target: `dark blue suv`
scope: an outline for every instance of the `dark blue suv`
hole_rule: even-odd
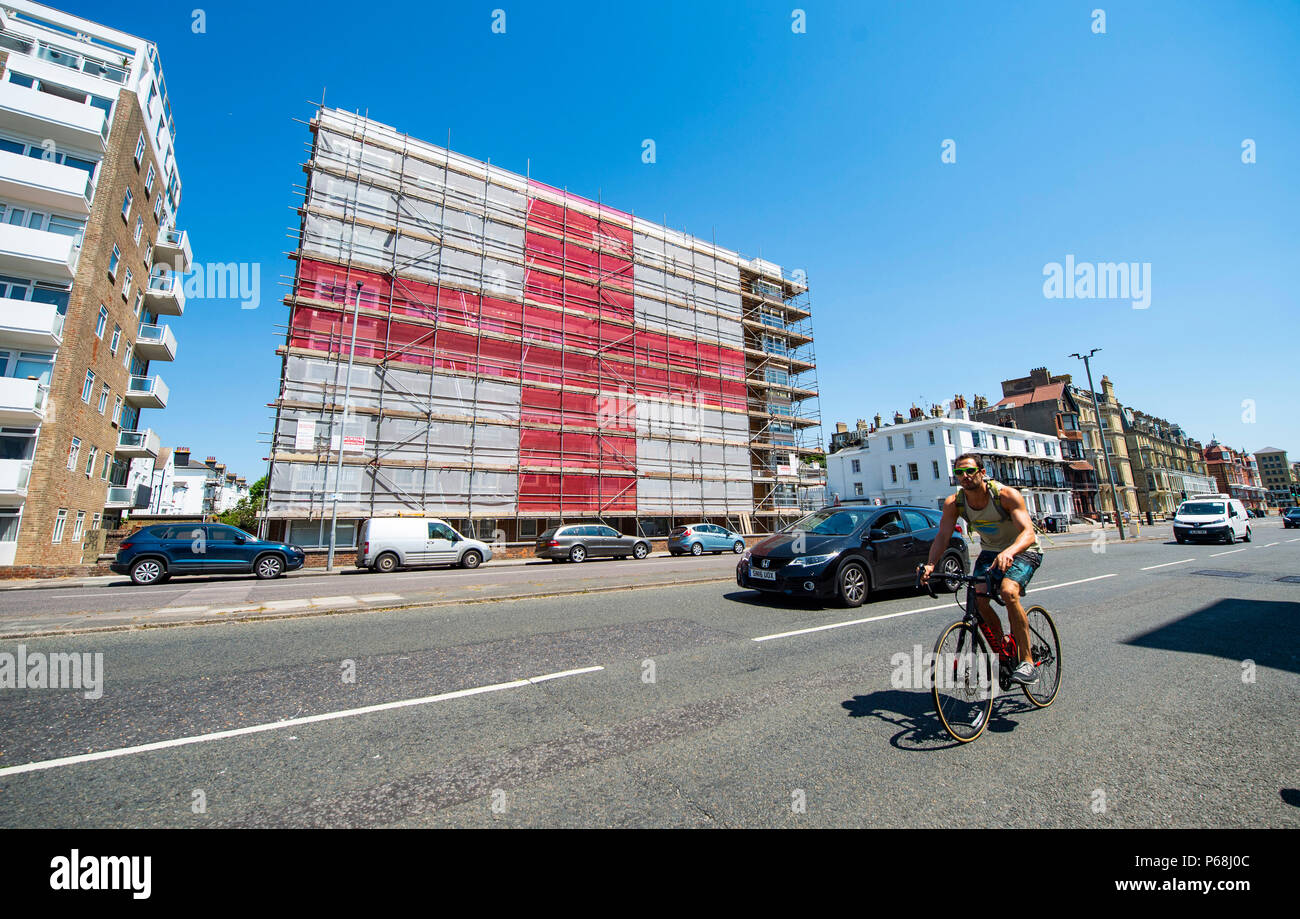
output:
[[[305,554],[301,547],[261,540],[235,527],[221,524],[189,524],[149,525],[127,537],[122,543],[111,567],[112,572],[129,575],[137,586],[159,583],[174,575],[232,573],[255,573],[260,579],[271,579],[304,566]]]

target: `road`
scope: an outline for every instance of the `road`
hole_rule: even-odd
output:
[[[1300,584],[1277,579],[1300,574],[1300,538],[1268,524],[1249,546],[1190,546],[1145,542],[1051,551],[1028,596],[1055,612],[1063,641],[1063,688],[1055,706],[1034,711],[1017,695],[999,696],[988,732],[970,746],[950,743],[934,718],[929,693],[899,685],[892,657],[928,648],[957,610],[913,591],[884,592],[859,611],[770,601],[727,582],[182,628],[27,638],[26,653],[102,652],[103,697],[70,690],[0,690],[0,826],[231,826],[861,826],[1300,827],[1300,748],[1293,717],[1300,704]]]

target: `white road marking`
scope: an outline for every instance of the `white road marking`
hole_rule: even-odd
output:
[[[831,624],[753,638],[754,642],[759,642],[834,629],[908,615],[958,606],[956,602],[945,604],[850,621]],[[1069,586],[1119,576],[1115,573],[1034,588],[1034,592]]]
[[[166,614],[183,613],[187,614],[204,612],[208,610],[209,606],[190,606],[186,607],[164,607],[155,611],[160,614]]]
[[[1298,538],[1294,538],[1286,540],[1287,543],[1300,541],[1300,537],[1296,537]]]
[[[393,594],[382,594],[360,595],[359,600],[369,603],[395,602],[403,599],[403,595]]]
[[[1211,555],[1210,557],[1217,557],[1229,554],[1233,554],[1238,552],[1245,551],[1251,547],[1244,547],[1244,548],[1217,553]]]
[[[364,707],[254,725],[248,727],[145,744],[35,762],[0,769],[0,776],[39,771],[65,766],[231,738],[280,729],[438,702],[531,685],[545,681],[604,670],[601,665],[553,673],[502,683],[449,692],[436,695],[373,705]]]
[[[1159,565],[1148,566],[1140,569],[1141,570],[1152,570],[1169,566],[1182,564],[1194,561],[1197,559],[1191,558],[1178,561],[1164,563]]]
[[[309,599],[286,599],[288,600],[265,601],[260,605],[269,611],[278,611],[305,608],[311,605]]]
[[[1269,547],[1274,546],[1279,544],[1278,542],[1274,542],[1272,543],[1266,544],[1261,547]]]
[[[313,607],[334,606],[356,605],[358,602],[354,596],[340,596],[318,597],[310,598],[310,602]]]

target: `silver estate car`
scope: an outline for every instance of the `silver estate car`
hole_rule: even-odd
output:
[[[567,559],[573,562],[584,562],[587,558],[602,557],[624,558],[631,556],[643,560],[650,552],[651,547],[649,541],[640,537],[623,536],[611,527],[601,524],[577,524],[551,528],[538,537],[535,549],[535,556],[556,561]]]

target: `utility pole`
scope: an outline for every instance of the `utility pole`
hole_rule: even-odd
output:
[[[360,298],[363,286],[361,281],[357,281],[353,317],[353,324],[345,382],[345,389],[342,420],[339,426],[339,435],[336,464],[335,487],[332,497],[332,506],[330,536],[326,570],[333,571],[336,545],[337,514],[346,422],[350,408],[350,384],[357,330]]]
[[[1115,517],[1121,542],[1125,539],[1122,515],[1117,489],[1114,478],[1106,439],[1102,430],[1102,418],[1090,370],[1090,357],[1102,349],[1094,348],[1085,355],[1074,353],[1069,355],[1080,359],[1084,362],[1089,384],[1089,389],[1097,418],[1099,438],[1101,442],[1107,477],[1112,493]]]

